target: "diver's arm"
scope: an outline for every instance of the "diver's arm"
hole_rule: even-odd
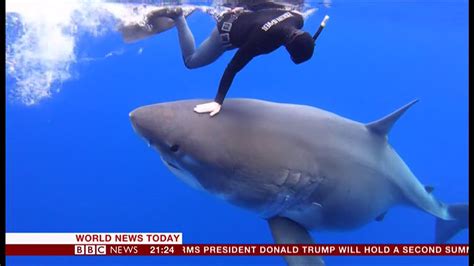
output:
[[[254,46],[244,46],[238,50],[231,61],[228,65],[221,79],[219,89],[214,101],[212,102],[197,105],[194,109],[195,112],[200,113],[210,113],[210,116],[213,116],[220,112],[222,104],[226,95],[237,72],[238,72],[257,54],[253,50],[245,47],[256,47]]]
[[[214,101],[221,105],[222,105],[225,97],[231,85],[236,74],[246,66],[256,55],[253,51],[249,49],[245,47],[240,48],[234,56],[231,61],[226,68],[224,73],[221,78],[218,91]]]

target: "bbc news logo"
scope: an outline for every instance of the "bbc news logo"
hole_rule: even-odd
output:
[[[106,255],[106,246],[104,245],[75,245],[75,249],[74,254],[77,255]]]

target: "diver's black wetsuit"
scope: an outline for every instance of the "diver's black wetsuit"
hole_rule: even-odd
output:
[[[238,50],[226,68],[220,82],[219,88],[215,100],[217,103],[222,104],[227,93],[236,74],[248,63],[255,57],[262,54],[267,54],[275,50],[285,44],[289,34],[295,29],[302,29],[304,22],[303,17],[299,14],[295,12],[283,9],[280,5],[272,3],[265,3],[265,4],[249,7],[247,11],[240,13],[235,21],[233,21],[230,31],[228,31],[230,38],[230,44],[234,47],[240,48]],[[232,14],[226,14],[218,23],[218,29],[222,32],[222,26]]]

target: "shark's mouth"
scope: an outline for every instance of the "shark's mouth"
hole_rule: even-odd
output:
[[[161,158],[163,162],[173,174],[190,186],[196,189],[200,190],[204,190],[204,189],[199,182],[191,173],[186,170],[186,168],[182,168],[172,163],[165,159],[164,159],[162,155]]]
[[[179,167],[174,164],[167,161],[165,161],[167,165],[175,169],[180,170],[181,170]]]

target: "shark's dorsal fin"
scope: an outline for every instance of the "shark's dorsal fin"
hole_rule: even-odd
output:
[[[404,113],[407,110],[419,100],[413,100],[413,101],[409,103],[390,114],[376,121],[366,124],[366,126],[369,130],[373,132],[384,136],[387,135],[394,124]]]

